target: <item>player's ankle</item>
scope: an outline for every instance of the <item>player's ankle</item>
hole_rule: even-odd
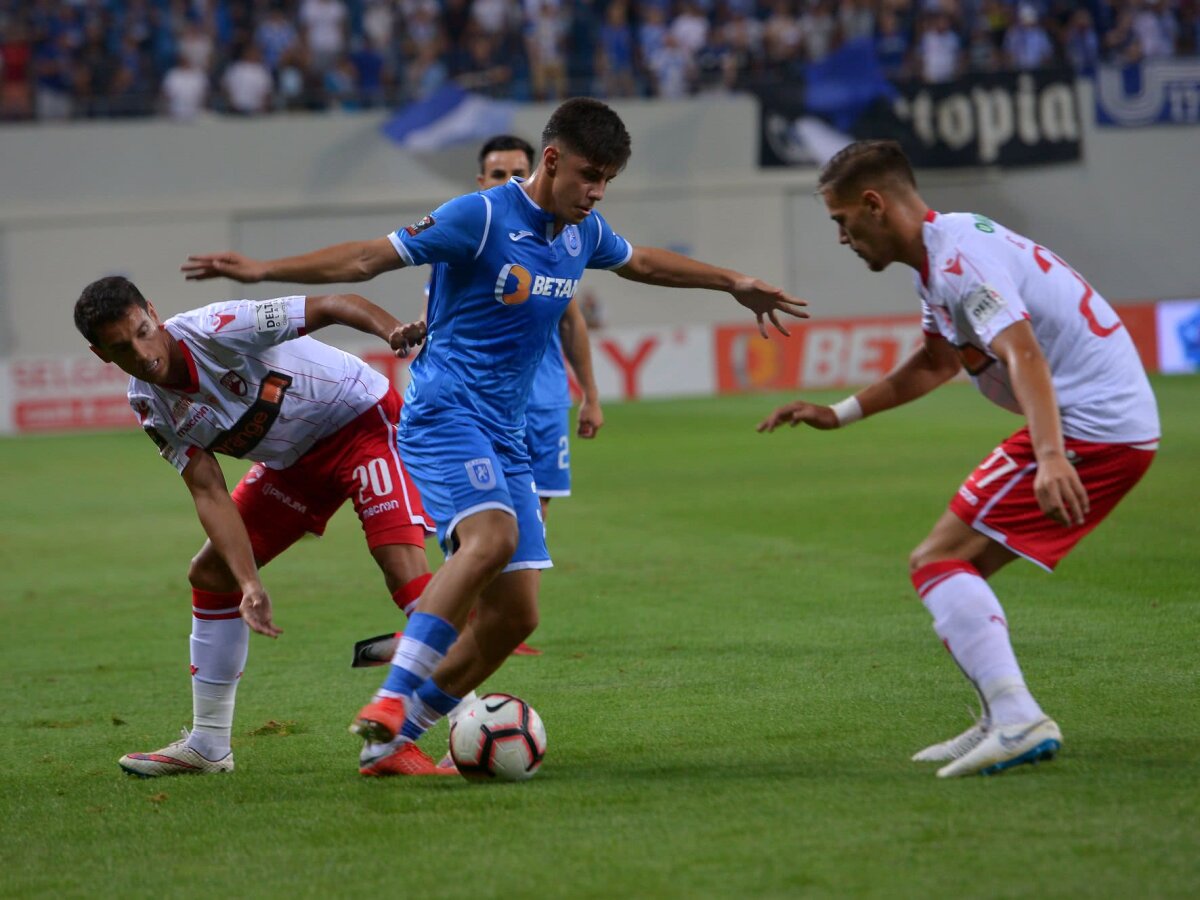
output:
[[[231,738],[228,732],[222,733],[206,730],[193,729],[188,736],[187,746],[209,760],[218,760],[227,755],[231,750]]]

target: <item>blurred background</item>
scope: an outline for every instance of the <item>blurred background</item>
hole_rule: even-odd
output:
[[[811,301],[814,320],[790,339],[762,342],[726,297],[650,290],[597,271],[578,294],[593,327],[601,387],[611,399],[847,385],[877,377],[920,339],[910,272],[897,268],[873,276],[843,247],[813,191],[818,164],[852,138],[893,137],[906,145],[931,205],[986,214],[1054,249],[1118,307],[1151,370],[1188,371],[1200,366],[1200,286],[1194,236],[1200,142],[1200,16],[1196,0],[1006,2],[1002,0],[333,0],[0,0],[0,433],[127,426],[123,377],[92,360],[71,325],[70,309],[83,284],[109,273],[131,276],[165,315],[218,300],[289,293],[287,285],[186,284],[177,270],[188,254],[233,248],[259,258],[297,253],[340,241],[376,237],[415,221],[450,196],[473,189],[478,145],[493,132],[510,131],[535,142],[556,101],[580,93],[607,99],[623,115],[634,138],[634,156],[603,202],[606,217],[624,236],[762,276]],[[406,270],[356,288],[405,319],[419,314],[425,272]],[[402,383],[405,370],[353,336],[333,333],[330,340],[362,353]]]
[[[447,82],[517,101],[550,100],[572,95],[670,98],[742,90],[763,81],[802,77],[805,65],[823,62],[844,45],[865,39],[888,79],[942,84],[965,74],[1039,70],[1062,65],[1089,77],[1102,65],[1196,56],[1200,20],[1194,0],[1021,0],[527,0],[5,0],[0,4],[3,80],[0,114],[8,121],[153,116],[190,119],[209,111],[258,116],[281,111],[361,110],[399,105],[428,95]]]

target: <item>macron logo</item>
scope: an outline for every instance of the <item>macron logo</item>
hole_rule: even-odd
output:
[[[230,314],[223,314],[219,313],[215,314],[216,326],[213,332],[219,332],[228,324],[236,319],[236,315]]]
[[[513,232],[509,232],[508,235],[513,242],[517,242],[527,237],[533,237],[534,235],[531,231],[524,230]]]

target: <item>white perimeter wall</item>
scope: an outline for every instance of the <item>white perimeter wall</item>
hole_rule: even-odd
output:
[[[84,283],[117,272],[133,278],[165,314],[235,296],[271,297],[294,290],[281,285],[185,284],[177,269],[188,253],[234,248],[255,256],[289,255],[344,240],[375,237],[418,218],[442,200],[473,187],[474,147],[419,158],[398,149],[378,133],[383,114],[280,117],[254,121],[212,119],[186,126],[162,122],[0,127],[0,355],[76,353],[83,348],[70,323],[71,306]],[[817,318],[913,311],[909,272],[899,269],[872,276],[837,240],[813,189],[813,172],[761,172],[756,168],[757,106],[749,97],[664,104],[636,102],[618,104],[634,138],[634,157],[601,206],[608,219],[633,242],[669,247],[761,276],[811,300]],[[1094,129],[1090,90],[1083,85],[1084,162],[1008,173],[980,172],[922,176],[923,190],[935,208],[983,212],[1057,250],[1112,300],[1196,295],[1200,289],[1194,237],[1200,134],[1195,128]],[[616,327],[736,321],[740,314],[725,297],[648,289],[597,271],[585,283],[602,301],[608,324]],[[404,316],[418,312],[424,272],[393,273],[356,289]],[[533,106],[519,111],[514,130],[535,142],[551,107]]]

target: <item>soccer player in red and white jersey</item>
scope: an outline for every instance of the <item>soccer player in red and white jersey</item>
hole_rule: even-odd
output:
[[[915,761],[943,761],[938,777],[995,772],[1053,757],[1061,747],[1062,733],[1029,692],[1010,643],[1007,619],[986,579],[1019,556],[1050,571],[1146,473],[1159,443],[1160,429],[1155,399],[1132,340],[1112,308],[1084,278],[1051,251],[978,214],[935,214],[920,197],[909,161],[894,141],[861,141],[842,149],[822,170],[818,188],[844,243],[877,272],[898,261],[912,266],[922,306],[925,344],[888,376],[830,407],[798,401],[777,409],[759,425],[760,432],[799,423],[830,430],[919,398],[965,369],[985,397],[1026,419],[1026,425],[993,450],[964,482],[946,511],[910,557],[912,582],[933,617],[933,628],[982,698],[982,718],[963,734],[918,752]]]
[[[187,485],[208,538],[187,571],[192,590],[191,666],[194,712],[193,728],[181,740],[153,753],[129,753],[118,762],[129,773],[144,776],[232,771],[234,764],[230,741],[236,691],[247,658],[249,629],[274,638],[282,632],[273,621],[271,599],[261,583],[259,569],[310,531],[321,535],[330,517],[349,497],[358,513],[369,548],[398,607],[413,608],[430,576],[423,545],[433,523],[426,520],[420,498],[399,458],[395,437],[401,402],[388,380],[356,357],[304,335],[336,323],[382,338],[401,357],[425,336],[423,323],[405,324],[358,295],[294,296],[254,302],[247,300],[217,303],[160,321],[154,306],[124,277],[107,277],[86,286],[74,308],[75,324],[99,357],[131,375],[128,397],[142,427]],[[363,774],[443,774],[414,746],[383,770]],[[256,461],[230,496],[216,453]]]

